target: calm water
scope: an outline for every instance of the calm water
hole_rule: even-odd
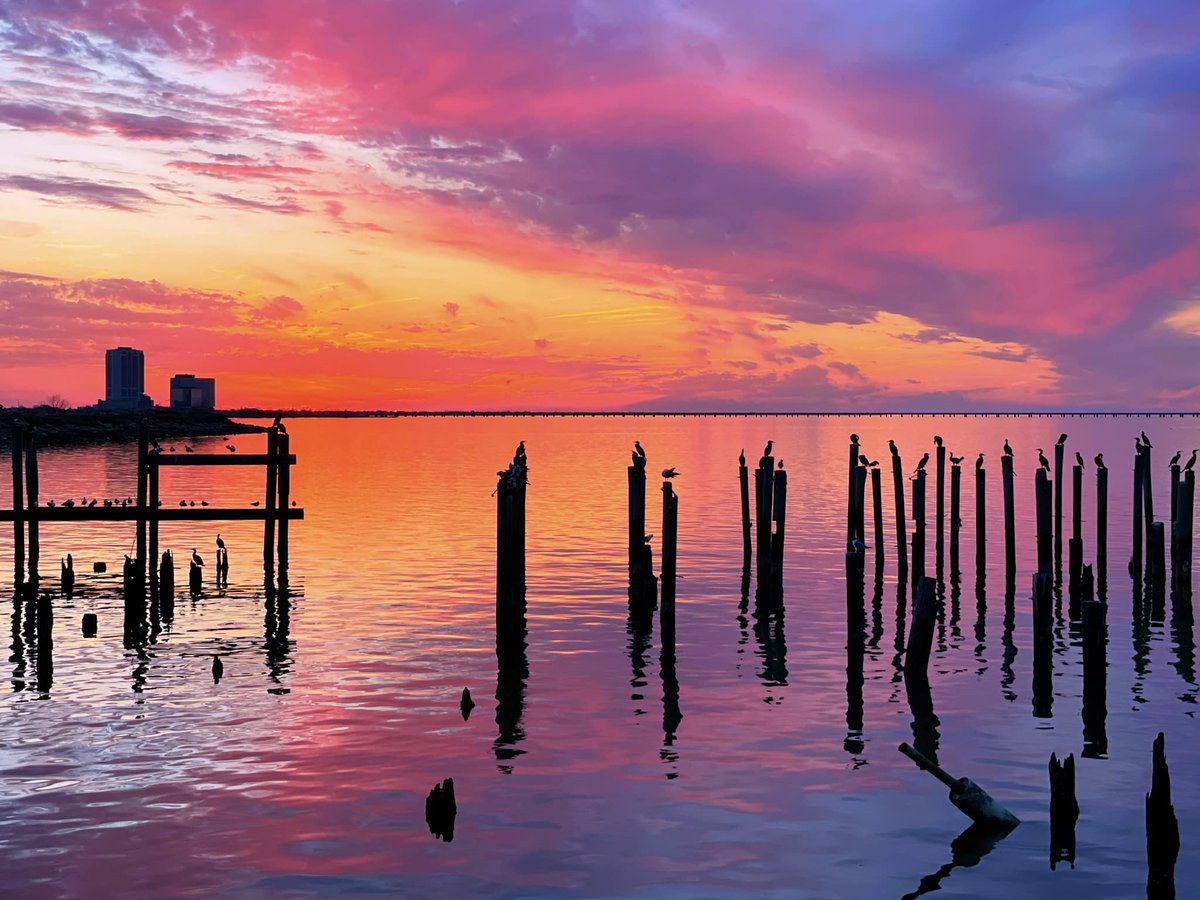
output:
[[[444,896],[485,895],[897,897],[939,884],[942,897],[1134,897],[1145,892],[1144,804],[1153,735],[1164,730],[1184,848],[1175,873],[1183,896],[1200,878],[1200,858],[1187,851],[1200,829],[1195,667],[1190,605],[1167,602],[1164,620],[1134,622],[1129,559],[1132,439],[1143,426],[1155,442],[1156,511],[1168,514],[1166,458],[1177,448],[1200,446],[1200,424],[1189,420],[635,418],[298,420],[289,427],[299,461],[292,488],[307,517],[292,527],[292,597],[285,623],[263,601],[260,525],[220,525],[232,562],[230,590],[177,600],[175,620],[143,651],[123,648],[118,576],[90,574],[95,559],[117,572],[133,541],[133,525],[43,527],[43,575],[55,575],[58,555],[73,552],[80,580],[73,601],[56,599],[53,688],[39,693],[17,629],[0,712],[0,894],[15,896]],[[987,602],[976,603],[973,466],[964,469],[961,597],[945,568],[946,606],[930,665],[932,712],[915,723],[949,771],[973,777],[1024,821],[986,856],[950,844],[969,822],[946,801],[944,788],[895,751],[900,740],[914,741],[914,715],[897,665],[897,612],[907,618],[908,592],[897,593],[891,477],[884,477],[886,570],[878,593],[867,565],[867,644],[860,671],[846,651],[844,556],[846,436],[856,430],[871,458],[886,459],[891,436],[911,469],[939,432],[955,453],[989,452]],[[1051,708],[1034,710],[1029,584],[1034,565],[1033,480],[1038,445],[1049,450],[1061,429],[1085,456],[1085,560],[1094,556],[1092,455],[1103,450],[1111,468],[1106,750],[1078,763],[1077,864],[1049,868],[1047,758],[1083,750],[1081,647],[1068,622],[1056,621]],[[625,469],[633,437],[648,448],[651,474],[668,465],[681,470],[677,631],[673,680],[657,636],[630,633],[626,590]],[[784,627],[765,628],[741,605],[741,543],[736,457],[743,446],[754,460],[769,437],[790,471]],[[498,692],[494,628],[495,476],[522,437],[528,444],[528,653]],[[130,447],[42,453],[43,499],[135,493]],[[260,475],[231,468],[164,470],[162,497],[241,505],[261,496]],[[1006,436],[1017,450],[1018,579],[1011,617],[1005,611],[999,451]],[[459,810],[453,843],[437,842],[424,823],[424,796],[441,778],[454,777]],[[193,546],[212,558],[217,525],[164,525],[162,541],[183,562]],[[929,480],[928,571],[935,572],[933,478]],[[657,478],[650,478],[648,531],[660,532]],[[82,639],[78,622],[85,611],[99,613],[100,636]],[[479,705],[464,723],[457,699],[467,685]],[[209,658],[223,653],[226,678],[213,685]],[[3,570],[11,573],[11,530],[0,537]],[[241,453],[262,447],[262,436],[239,436]]]

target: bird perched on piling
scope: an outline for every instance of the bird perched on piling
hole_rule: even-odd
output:
[[[1152,448],[1152,444],[1143,429],[1140,434],[1140,438],[1145,447]]]
[[[460,702],[460,709],[464,722],[469,718],[471,711],[475,705],[470,693],[469,688],[464,687]]]
[[[859,454],[858,459],[860,464],[864,467],[869,467],[871,463],[868,457],[864,454]]]
[[[941,436],[935,435],[933,439],[936,446],[941,448],[943,445],[943,440]]]
[[[1056,441],[1056,445],[1063,445],[1067,441],[1068,437],[1067,433],[1062,433]]]
[[[856,444],[860,443],[860,437],[856,434],[853,433],[849,436],[852,443]]]
[[[47,507],[50,508],[54,508],[56,504],[54,500],[49,500],[47,503]]]
[[[664,468],[661,473],[661,476],[665,479],[672,479],[680,474],[674,467],[669,468]]]
[[[75,506],[75,502],[72,497],[62,503],[64,508],[71,508]]]
[[[1200,451],[1195,449],[1194,448],[1188,461],[1184,467],[1184,471],[1191,471],[1195,465],[1197,459],[1197,455]]]
[[[654,536],[651,532],[651,534],[647,534],[643,536],[643,543],[648,544],[652,541]]]
[[[88,508],[92,508],[96,506],[98,501],[95,497],[88,503]]]
[[[858,554],[865,554],[867,548],[865,544],[859,539],[856,538],[848,543],[848,552]]]
[[[525,447],[525,441],[521,440],[516,448],[513,459],[514,463],[524,465],[527,457]]]
[[[221,537],[222,536],[218,533],[216,537],[216,544],[219,549],[225,549],[226,547],[225,543]]]
[[[1004,448],[1003,446],[1004,455],[1009,457],[1013,457],[1013,451],[1009,443],[1007,437],[1004,442]]]
[[[223,675],[223,664],[219,655],[213,653],[212,672],[214,683],[218,683]]]
[[[179,502],[179,506],[182,507],[186,507],[186,504],[187,505],[185,500],[180,500]]]
[[[765,446],[763,453],[763,457],[767,457],[771,455],[772,450],[773,446],[773,440],[768,440]]]
[[[930,455],[927,451],[918,463],[916,468],[913,473],[914,477],[919,473],[923,471],[929,460]]]
[[[963,461],[965,457],[960,456],[956,458],[952,453],[949,457],[952,466],[959,466]]]
[[[186,453],[192,453],[194,452],[193,448],[189,445],[185,444],[184,449]]]
[[[1106,466],[1103,460],[1103,453],[1098,453],[1094,458],[1094,462],[1098,470],[1099,469],[1106,469]]]
[[[1176,465],[1180,462],[1182,451],[1180,450],[1175,453],[1168,463],[1168,467]]]
[[[739,455],[739,466],[743,467],[746,465],[746,461],[744,453],[744,448],[742,448]]]
[[[201,556],[197,552],[196,548],[193,548],[192,555],[191,559],[192,563],[199,567],[204,567],[204,562]]]
[[[285,434],[287,433],[286,429],[281,420],[281,415],[276,415],[272,424],[272,427],[280,433]]]
[[[639,441],[635,439],[634,444],[635,452],[640,458],[644,459],[646,458],[646,454]]]
[[[783,470],[784,466],[784,462],[781,458],[778,462],[778,466],[776,467],[780,470]]]
[[[236,452],[236,448],[233,444],[229,443],[224,446],[228,450],[232,453]]]
[[[1080,452],[1076,451],[1075,455],[1078,466],[1082,469],[1086,466]]]
[[[256,508],[260,506],[261,502],[261,501],[256,500],[251,503],[251,506]]]
[[[889,439],[888,443],[889,449],[893,458],[898,458],[899,456],[898,449],[895,444],[894,440]]]
[[[1040,466],[1049,473],[1051,469],[1049,462],[1045,456],[1042,448],[1038,448],[1039,462]]]

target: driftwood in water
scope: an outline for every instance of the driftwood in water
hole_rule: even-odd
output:
[[[453,779],[449,778],[434,786],[427,796],[425,807],[425,819],[432,835],[448,843],[453,840],[456,814],[457,810]]]
[[[1056,755],[1052,753],[1048,765],[1050,789],[1050,866],[1053,871],[1059,861],[1066,861],[1074,868],[1076,845],[1075,827],[1080,812],[1076,796],[1075,762],[1073,753],[1060,763]]]
[[[931,760],[906,743],[901,743],[898,749],[907,756],[923,770],[929,772],[950,789],[949,798],[953,805],[976,822],[1010,829],[1019,824],[1019,819],[990,796],[979,786],[968,778],[955,778]]]

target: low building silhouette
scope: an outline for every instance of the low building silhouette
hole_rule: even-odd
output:
[[[175,409],[200,409],[211,410],[215,408],[215,378],[199,378],[192,374],[175,374],[170,381],[170,408]]]

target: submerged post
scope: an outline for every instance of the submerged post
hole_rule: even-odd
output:
[[[904,673],[906,678],[918,677],[926,679],[936,616],[936,581],[923,575],[914,592],[914,608],[904,663]]]
[[[995,828],[1010,830],[1020,824],[1019,819],[991,797],[979,786],[967,778],[955,778],[926,756],[905,743],[901,743],[898,749],[924,770],[932,774],[950,789],[949,799],[957,808],[976,822]]]
[[[1180,847],[1178,823],[1171,799],[1170,775],[1165,756],[1165,737],[1160,731],[1153,744],[1152,773],[1152,787],[1145,799],[1145,809],[1148,867],[1147,898],[1175,898],[1174,870]]]
[[[1050,862],[1052,871],[1060,860],[1074,865],[1076,848],[1075,827],[1079,812],[1076,796],[1075,763],[1073,753],[1060,763],[1056,755],[1052,753],[1048,765],[1050,788],[1050,831],[1051,835]]]
[[[908,569],[908,554],[907,550],[905,496],[902,461],[900,455],[894,448],[894,444],[889,443],[892,450],[892,468],[896,526],[897,544],[897,563],[900,576],[904,577]]]

